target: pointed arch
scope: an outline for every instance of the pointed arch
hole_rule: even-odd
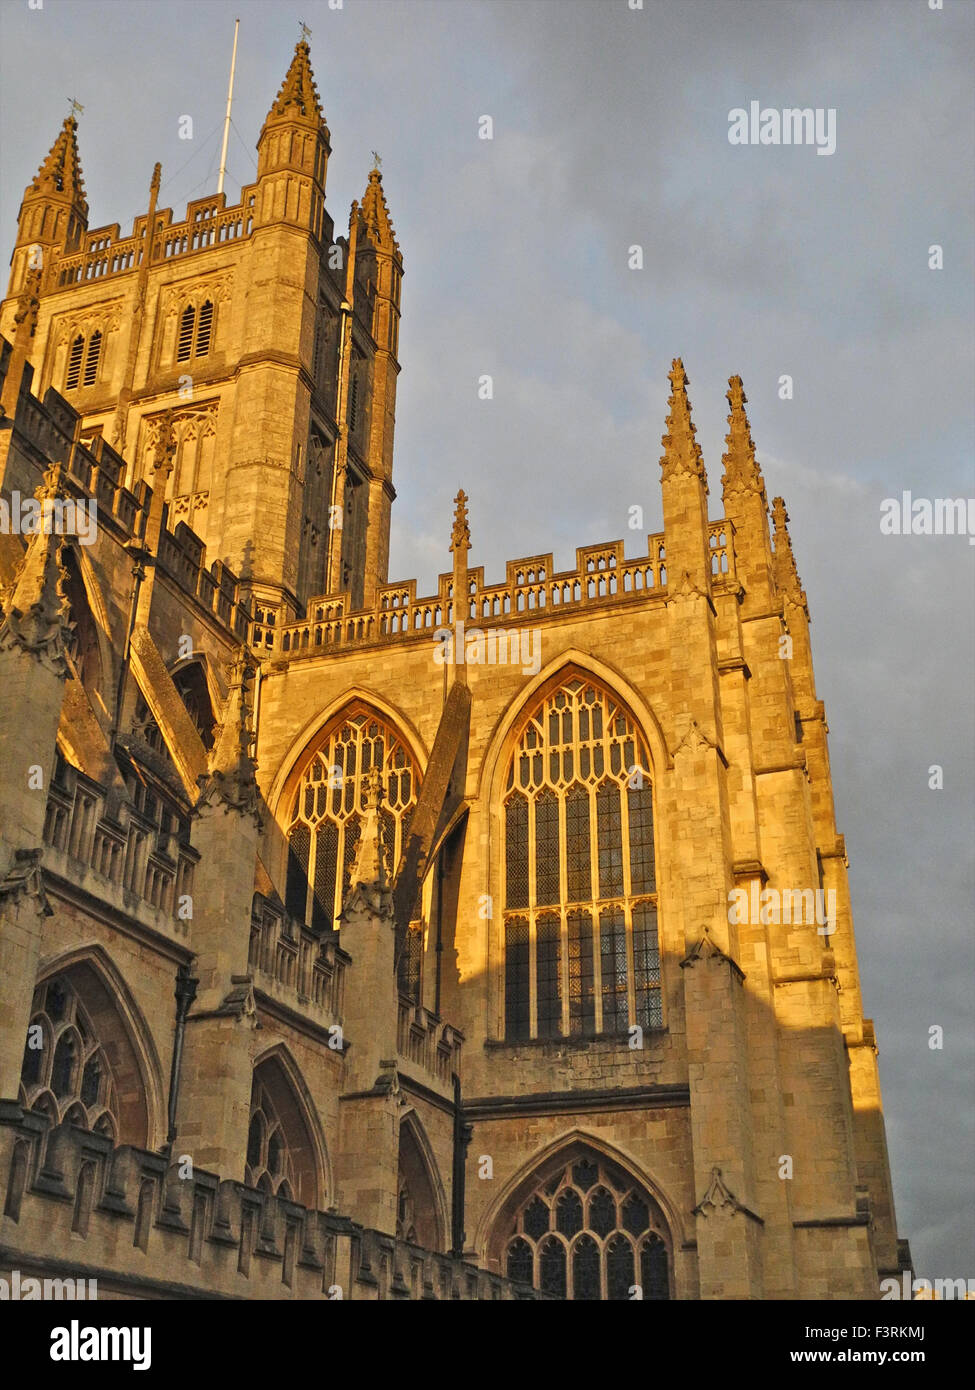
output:
[[[602,1278],[612,1280],[622,1267],[620,1244],[627,1243],[636,1273],[634,1282],[640,1283],[641,1260],[647,1268],[662,1251],[666,1255],[667,1291],[656,1296],[673,1297],[674,1252],[685,1243],[678,1207],[624,1150],[579,1127],[539,1150],[512,1176],[480,1218],[474,1244],[486,1266],[504,1272],[509,1252],[522,1272],[537,1253],[536,1278],[544,1272],[545,1243],[554,1237],[560,1244],[567,1263],[569,1287],[575,1277],[574,1260],[580,1241],[593,1239],[606,1269]],[[580,1255],[583,1279],[592,1255],[589,1245]],[[593,1297],[592,1291],[580,1291],[575,1297]]]
[[[269,798],[281,839],[271,846],[269,866],[290,914],[321,932],[333,928],[346,891],[365,802],[364,771],[376,764],[384,771],[383,830],[392,865],[397,862],[417,799],[424,765],[416,754],[417,739],[385,702],[347,692],[313,721],[314,733],[305,732],[294,742]]]
[[[35,1001],[51,981],[63,978],[80,1000],[110,1069],[117,1103],[118,1132],[110,1134],[116,1143],[128,1143],[145,1149],[157,1149],[165,1136],[165,1092],[158,1052],[144,1015],[118,968],[100,944],[85,945],[43,962],[37,976]]]
[[[503,908],[491,919],[492,958],[500,963],[490,983],[497,1036],[516,1041],[542,1037],[620,1035],[632,1024],[657,1029],[665,1024],[660,966],[657,881],[666,875],[655,837],[659,774],[671,765],[661,729],[646,703],[621,674],[583,653],[564,652],[527,685],[496,723],[481,770],[479,793],[489,831],[489,893]]]
[[[416,1109],[411,1109],[402,1118],[399,1133],[399,1161],[397,1207],[397,1236],[439,1253],[445,1250],[449,1223],[446,1194],[432,1148]]]
[[[616,697],[630,710],[646,740],[651,763],[651,773],[657,776],[674,767],[659,720],[640,693],[619,669],[579,649],[566,649],[528,682],[498,719],[488,741],[478,778],[477,795],[490,800],[500,793],[506,765],[506,757],[513,747],[518,727],[533,707],[560,684],[575,677],[594,681]]]
[[[390,723],[403,738],[421,772],[427,767],[429,752],[417,729],[405,713],[377,692],[366,686],[354,685],[332,698],[324,707],[311,717],[294,738],[283,757],[267,793],[267,803],[276,819],[280,820],[282,804],[287,805],[286,788],[295,781],[295,771],[308,755],[308,750],[320,736],[324,737],[349,708],[358,702],[373,709],[381,718]]]
[[[278,1172],[272,1180],[284,1177],[293,1188],[290,1197],[311,1209],[324,1209],[330,1202],[334,1189],[329,1155],[315,1104],[300,1068],[286,1044],[279,1042],[264,1050],[255,1060],[251,1105],[252,1121],[261,1109],[259,1092],[264,1091],[271,1103],[273,1117],[264,1116],[262,1123],[266,1127],[269,1117],[279,1123],[287,1148],[288,1173]],[[248,1153],[248,1164],[256,1179],[266,1168],[272,1134],[264,1133],[264,1146],[259,1165],[251,1163],[252,1154]]]

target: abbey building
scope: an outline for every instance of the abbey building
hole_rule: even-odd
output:
[[[582,545],[566,572],[546,552],[510,561],[501,580],[484,576],[464,492],[443,524],[446,569],[431,595],[387,576],[403,259],[377,168],[338,236],[324,201],[331,140],[302,41],[259,135],[257,180],[229,207],[223,194],[192,201],[181,220],[161,204],[158,164],[134,227],[90,227],[74,119],[69,117],[23,198],[7,296],[0,307],[0,486],[10,522],[0,535],[0,1202],[0,1276],[97,1280],[99,1296],[394,1299],[871,1299],[910,1259],[896,1232],[872,1023],[862,1015],[844,843],[835,826],[825,714],[813,681],[808,614],[780,498],[769,504],[738,377],[731,377],[721,515],[714,520],[682,362],[674,360],[661,463],[664,529],[629,556],[620,541]],[[734,911],[770,892],[825,910],[787,915]]]

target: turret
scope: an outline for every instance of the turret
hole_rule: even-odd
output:
[[[57,138],[31,184],[25,191],[20,211],[8,295],[16,294],[22,287],[28,270],[32,267],[46,271],[53,251],[68,252],[78,249],[88,226],[88,213],[76,136],[78,120],[72,115],[65,119]]]
[[[282,221],[295,223],[310,230],[317,236],[321,234],[328,157],[331,151],[329,134],[312,74],[308,42],[303,40],[298,43],[284,82],[265,120],[258,142],[258,169],[256,223],[260,225]]]

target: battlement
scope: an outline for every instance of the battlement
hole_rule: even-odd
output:
[[[253,228],[256,185],[242,188],[240,203],[227,208],[225,194],[221,193],[189,202],[183,221],[174,224],[172,208],[156,209],[149,264],[162,264],[177,258],[249,237]],[[83,250],[58,257],[53,270],[49,289],[69,288],[81,283],[123,274],[139,268],[145,255],[148,213],[135,218],[131,235],[120,239],[118,223],[89,230],[85,235]]]
[[[125,485],[127,461],[99,435],[85,437],[79,413],[51,386],[41,400],[31,393],[32,367],[26,363],[13,428],[25,446],[24,453],[39,464],[38,474],[51,464],[62,463],[64,483],[69,494],[77,498],[90,498],[96,501],[98,524],[113,533],[120,544],[138,547],[145,533],[154,490],[141,481],[132,492]],[[219,560],[207,566],[205,542],[182,520],[169,530],[169,504],[164,505],[157,565],[186,594],[197,600],[239,641],[246,639],[251,618],[249,605],[241,601],[239,578]],[[1,389],[12,352],[8,341],[0,337],[0,385]]]
[[[552,552],[507,562],[504,583],[485,585],[483,566],[470,569],[467,612],[459,614],[467,625],[557,618],[569,609],[667,598],[667,576],[665,534],[648,535],[647,556],[625,559],[623,540],[577,548],[575,569],[555,572]],[[250,638],[256,650],[290,659],[325,651],[413,636],[429,638],[437,628],[454,623],[453,574],[441,573],[436,594],[417,597],[415,579],[381,586],[373,609],[350,611],[346,594],[311,599],[307,618],[276,627],[266,620],[254,623]],[[709,542],[712,585],[717,588],[735,588],[736,581],[732,523],[725,518],[709,523]]]
[[[187,1165],[178,1158],[125,1145],[116,1147],[110,1138],[65,1123],[52,1127],[46,1116],[25,1111],[12,1101],[0,1101],[0,1169],[7,1187],[0,1241],[0,1272],[7,1278],[14,1268],[25,1274],[97,1280],[100,1296],[165,1298],[490,1300],[543,1298],[539,1292],[470,1264],[359,1225],[331,1210],[323,1212]],[[34,1254],[39,1247],[61,1252],[55,1257]]]

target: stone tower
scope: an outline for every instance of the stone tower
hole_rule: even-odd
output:
[[[223,193],[193,201],[181,223],[157,204],[161,171],[153,173],[148,211],[124,237],[117,224],[89,230],[74,117],[68,119],[23,201],[7,297],[0,309],[0,329],[12,339],[15,304],[31,265],[41,268],[40,303],[33,356],[40,394],[52,385],[81,416],[84,439],[102,439],[126,457],[129,488],[148,480],[147,464],[164,415],[172,410],[177,452],[167,491],[170,528],[183,521],[206,543],[208,555],[236,572],[269,626],[304,613],[309,596],[345,593],[356,607],[387,579],[402,257],[395,239],[378,168],[371,172],[361,204],[353,204],[347,236],[336,238],[324,198],[331,140],[311,70],[308,44],[301,41],[259,136],[257,179],[230,208]]]

